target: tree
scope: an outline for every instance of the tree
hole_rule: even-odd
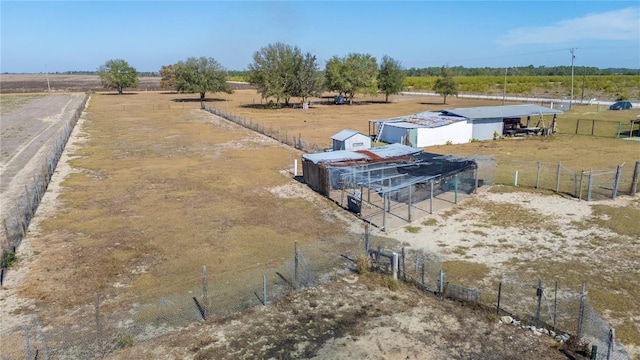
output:
[[[293,89],[291,89],[291,95],[302,98],[303,104],[303,108],[307,109],[307,104],[309,96],[318,96],[322,88],[322,81],[319,75],[317,62],[315,56],[307,52],[304,56],[296,56],[294,70],[295,68],[295,80]]]
[[[444,98],[443,104],[446,104],[446,100],[448,95],[458,95],[458,85],[454,80],[450,70],[448,67],[443,66],[441,69],[441,76],[436,81],[434,85],[434,91],[438,94],[443,96]]]
[[[291,97],[301,97],[305,103],[308,97],[317,94],[321,89],[321,83],[317,74],[318,69],[316,57],[309,53],[303,54],[300,48],[278,42],[274,44],[269,44],[253,54],[253,62],[248,67],[247,81],[257,87],[257,91],[261,94],[263,98],[275,97],[278,106],[282,98],[288,107]]]
[[[98,71],[103,87],[117,90],[118,94],[122,94],[125,88],[135,88],[138,84],[138,77],[136,69],[130,66],[124,59],[107,60],[106,63],[98,68]]]
[[[174,87],[174,65],[165,65],[167,66],[162,66],[159,72],[161,79],[160,84],[159,84],[161,88],[169,88]]]
[[[405,77],[405,73],[402,68],[401,64],[397,61],[386,55],[382,59],[377,79],[378,83],[378,87],[385,95],[385,102],[388,103],[389,94],[398,94],[403,88],[403,84]]]
[[[233,93],[227,81],[227,73],[221,65],[213,58],[200,57],[200,58],[191,57],[183,61],[179,62],[173,66],[174,86],[178,92],[191,93],[199,93],[201,101],[205,99],[205,94],[208,92],[214,93],[218,92]]]
[[[337,91],[348,96],[350,105],[353,103],[353,98],[356,93],[369,94],[373,95],[377,94],[377,81],[378,67],[376,59],[369,54],[365,54],[351,53],[345,58],[332,57],[327,63],[325,69],[325,81],[328,89]]]

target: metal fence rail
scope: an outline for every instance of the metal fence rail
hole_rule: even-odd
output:
[[[638,190],[638,179],[640,175],[640,161],[637,161],[633,167],[622,164],[615,169],[575,171],[566,167],[560,161],[556,164],[550,163],[512,160],[508,161],[498,161],[496,168],[495,183],[546,190],[567,194],[571,196],[589,201],[593,200],[614,199],[620,195],[635,195]]]

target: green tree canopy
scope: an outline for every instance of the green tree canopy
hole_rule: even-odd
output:
[[[434,85],[434,90],[437,94],[442,95],[444,99],[443,103],[446,104],[446,100],[448,95],[458,95],[458,85],[453,78],[451,71],[448,67],[443,66],[441,69],[441,76],[436,81]]]
[[[214,93],[218,92],[233,93],[227,81],[227,71],[213,58],[200,57],[200,58],[191,57],[179,62],[173,66],[174,86],[178,92],[191,93],[200,93],[200,100],[204,100],[206,92]]]
[[[159,72],[159,74],[161,78],[160,84],[159,84],[161,88],[169,88],[174,87],[174,65],[165,65],[167,66],[162,66]]]
[[[103,87],[117,90],[118,94],[122,94],[125,88],[135,88],[138,84],[138,77],[136,69],[132,67],[124,60],[118,59],[109,60],[103,65],[99,67],[98,71]]]
[[[382,60],[378,74],[377,83],[378,81],[378,87],[385,95],[385,102],[388,102],[389,94],[396,94],[402,91],[405,77],[405,73],[402,68],[401,64],[397,61],[386,55],[385,55]]]
[[[377,83],[378,67],[376,59],[369,54],[350,53],[346,58],[332,57],[327,63],[325,69],[325,79],[326,87],[330,90],[337,91],[348,96],[351,105],[353,102],[353,96],[357,93],[377,95]]]
[[[247,81],[257,87],[257,91],[261,94],[263,98],[276,97],[276,103],[280,104],[281,98],[288,105],[291,97],[301,97],[305,102],[308,97],[319,93],[321,89],[321,83],[317,75],[318,68],[316,57],[308,52],[304,54],[299,48],[277,42],[279,43],[269,44],[253,54],[253,62],[248,67]]]

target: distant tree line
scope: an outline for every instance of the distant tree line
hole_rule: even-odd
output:
[[[508,67],[508,74],[519,76],[567,76],[571,75],[571,66],[556,66],[552,67],[540,66],[536,67],[530,65],[519,67]],[[601,69],[596,67],[574,66],[574,75],[636,75],[640,74],[640,69],[614,68]],[[505,68],[484,67],[474,68],[467,68],[459,66],[449,68],[455,76],[503,76],[505,72]],[[441,72],[441,68],[437,67],[417,68],[413,67],[406,70],[406,75],[410,77],[431,76],[439,76]]]

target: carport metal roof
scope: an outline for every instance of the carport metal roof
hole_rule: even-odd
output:
[[[465,108],[458,108],[442,110],[442,113],[448,115],[455,115],[471,119],[480,119],[503,118],[519,117],[537,115],[547,115],[562,114],[562,111],[532,104],[524,104],[522,105],[490,106]]]

